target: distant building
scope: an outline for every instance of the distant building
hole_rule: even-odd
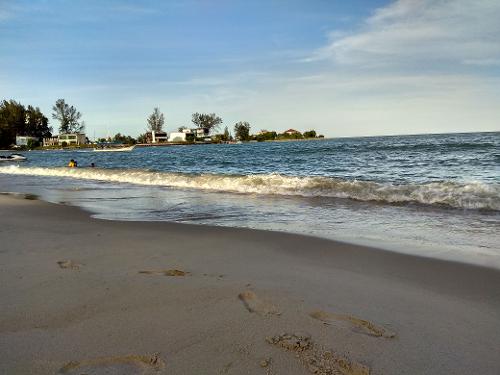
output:
[[[165,142],[169,141],[168,140],[168,136],[166,132],[159,132],[153,131],[151,132],[147,132],[146,135],[146,143],[153,144]]]
[[[86,144],[86,135],[83,133],[72,133],[70,134],[60,134],[58,137],[58,144],[62,146],[63,144],[70,145],[79,145]]]
[[[57,136],[53,137],[49,137],[43,138],[43,146],[55,146],[59,145],[59,137]]]
[[[203,138],[208,137],[210,130],[206,128],[196,128],[192,130],[197,138]]]
[[[292,129],[288,129],[288,130],[283,133],[285,134],[292,135],[296,134],[300,134],[300,132],[296,130]]]
[[[261,131],[256,134],[258,135],[263,135],[269,133],[269,131],[264,129],[263,130],[259,130]]]
[[[182,142],[198,140],[202,139],[205,141],[211,141],[211,138],[209,136],[209,129],[203,128],[191,128],[193,129],[186,128],[182,128],[182,130],[177,132],[171,132],[167,142]]]
[[[30,136],[16,136],[16,145],[19,146],[27,146],[29,141],[36,142],[40,141],[39,140],[39,138]]]
[[[192,129],[193,134],[194,132],[195,138],[195,139],[200,140],[200,139],[204,141],[205,142],[211,142],[212,140],[212,138],[210,136],[210,129],[206,128],[196,128]]]
[[[169,137],[168,138],[168,142],[186,142],[188,134],[193,134],[183,131],[181,132],[171,132]],[[187,129],[185,130],[190,130],[188,129]]]

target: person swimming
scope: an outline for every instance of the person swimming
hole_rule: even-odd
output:
[[[77,167],[77,162],[73,159],[72,158],[68,164],[68,167],[73,168]]]

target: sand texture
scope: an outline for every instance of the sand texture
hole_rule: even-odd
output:
[[[306,236],[262,231],[169,223],[104,221],[91,218],[87,213],[73,207],[55,205],[19,196],[0,195],[0,374],[335,374],[339,375],[464,374],[500,375],[500,274],[499,270],[412,256]]]

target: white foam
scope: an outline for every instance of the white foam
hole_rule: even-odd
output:
[[[392,203],[417,203],[431,205],[443,205],[456,208],[500,210],[500,184],[476,182],[462,183],[448,181],[419,184],[407,184],[399,185],[366,181],[348,180],[324,177],[296,177],[277,174],[262,174],[237,176],[231,175],[203,174],[199,175],[127,169],[71,168],[54,168],[6,166],[0,168],[0,173],[5,174],[39,176],[63,177],[77,179],[148,185],[241,193],[306,196],[310,197],[315,196],[343,198],[347,198],[365,201],[376,201]]]

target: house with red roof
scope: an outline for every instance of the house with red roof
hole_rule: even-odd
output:
[[[300,134],[300,132],[294,129],[289,129],[285,131],[284,134],[292,135],[296,134]]]

